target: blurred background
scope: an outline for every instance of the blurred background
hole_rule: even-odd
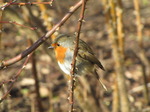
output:
[[[76,112],[150,112],[150,66],[150,0],[89,0],[87,3],[85,13],[85,21],[83,24],[81,32],[81,39],[88,43],[89,46],[93,49],[95,54],[102,63],[106,70],[107,71],[98,70],[98,74],[100,75],[103,82],[109,91],[105,91],[92,75],[88,75],[84,77],[78,77],[76,82],[75,97],[74,103]],[[68,80],[59,68],[55,59],[53,50],[47,49],[51,42],[51,38],[36,49],[33,58],[28,63],[25,68],[21,73],[14,85],[7,98],[0,103],[0,112],[65,112],[69,110],[69,105],[68,98],[69,94],[68,85]],[[27,5],[11,5],[5,8],[1,8],[6,3],[11,2],[11,0],[1,0],[0,3],[1,10],[0,11],[0,61],[7,60],[14,57],[29,47],[29,40],[35,41],[41,37],[63,18],[63,17],[75,3],[79,2],[79,0],[54,0],[52,6],[49,4],[38,4],[39,2],[50,2],[50,0],[18,0],[13,2],[18,3],[24,3],[35,2],[37,4]],[[64,33],[73,35],[77,30],[77,24],[80,12],[80,7],[64,24],[54,36],[60,33]],[[11,79],[22,66],[24,59],[0,71],[0,83]],[[6,83],[0,87],[0,98],[6,93],[9,88],[11,83]],[[24,25],[25,26],[20,26],[13,23]],[[30,29],[32,28],[37,28],[34,30]],[[39,94],[37,87],[39,88]],[[37,76],[34,75],[36,72]],[[37,68],[33,70],[34,67]]]

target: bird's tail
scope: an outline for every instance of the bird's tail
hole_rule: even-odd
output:
[[[109,91],[108,90],[107,88],[101,80],[99,77],[99,81],[102,86],[105,90],[105,91]]]
[[[101,85],[105,90],[106,91],[108,91],[107,87],[105,85],[100,78],[100,77],[95,69],[94,73],[96,77],[99,81]]]

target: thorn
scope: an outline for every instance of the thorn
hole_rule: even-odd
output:
[[[50,6],[54,5],[52,3],[54,2],[50,2]]]
[[[2,9],[0,10],[4,11],[5,7],[6,6],[0,8]]]
[[[71,10],[75,7],[73,6],[71,6],[70,9]]]
[[[14,23],[14,21],[9,21],[9,23]]]
[[[18,5],[19,9],[21,6],[22,5]]]
[[[86,22],[83,18],[82,22]]]
[[[25,65],[21,68],[24,69],[26,66]]]
[[[82,20],[81,17],[78,21],[79,22],[83,21]]]
[[[77,66],[76,68],[77,72],[79,70]],[[76,58],[77,60],[77,57]]]
[[[58,31],[59,31],[60,27],[59,27],[55,30]]]
[[[16,2],[18,0],[13,0],[12,3]]]
[[[68,84],[69,83],[72,81],[68,80]]]
[[[76,81],[76,78],[74,76],[73,80]]]
[[[66,98],[69,100],[70,100],[70,97]]]
[[[27,3],[30,5],[32,5],[32,3],[30,2]]]

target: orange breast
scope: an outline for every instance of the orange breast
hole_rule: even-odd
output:
[[[65,53],[66,55],[67,48],[65,48],[61,46],[55,48],[56,59],[61,63],[63,63],[65,58]]]

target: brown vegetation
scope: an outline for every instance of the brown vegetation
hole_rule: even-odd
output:
[[[150,3],[148,0],[104,0],[100,1],[94,0],[83,0],[79,1],[71,0],[16,0],[0,0],[0,112],[64,112],[68,111],[85,112],[150,112],[150,92],[149,88],[150,76]],[[99,70],[98,73],[101,77],[101,79],[109,91],[105,91],[91,74],[84,77],[77,77],[75,82],[73,76],[71,81],[72,86],[68,86],[68,80],[58,67],[53,50],[49,50],[48,47],[53,39],[60,33],[73,34],[78,31],[78,36],[89,44],[89,45],[94,51],[96,55],[102,62],[106,70],[106,71]],[[70,93],[70,104],[67,99]],[[68,90],[68,87],[71,87],[72,91]]]

